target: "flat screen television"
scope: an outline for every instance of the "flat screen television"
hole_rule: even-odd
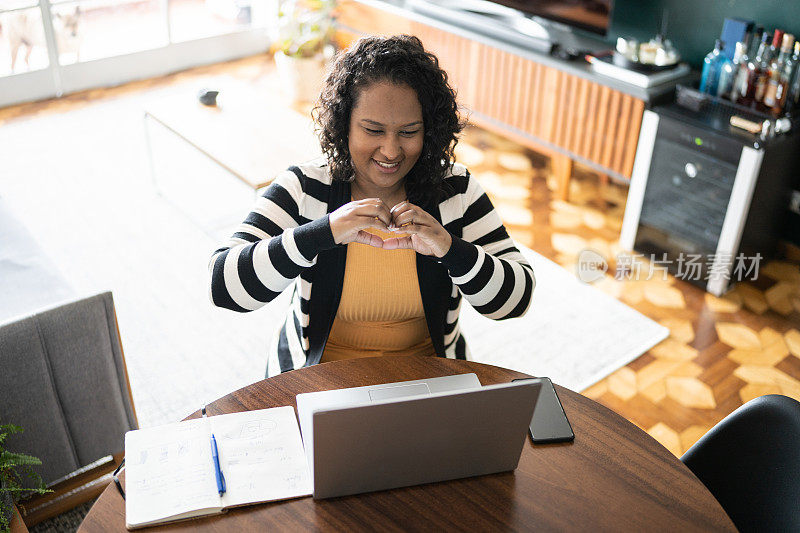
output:
[[[519,11],[526,14],[540,17],[572,26],[583,30],[602,35],[606,35],[610,24],[613,0],[487,0]]]
[[[585,54],[607,49],[609,44],[603,39],[587,35],[580,35],[581,31],[572,31],[577,29],[605,36],[609,28],[614,0],[403,0],[406,7],[436,19],[538,51],[566,58],[580,57]]]

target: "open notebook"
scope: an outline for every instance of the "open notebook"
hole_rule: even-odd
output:
[[[299,430],[293,406],[274,408],[214,416],[128,432],[125,438],[126,472],[126,526],[131,529],[177,520],[220,513],[231,507],[310,495],[312,487]],[[213,430],[217,442],[222,470],[226,479],[227,490],[222,496],[218,494],[209,436]]]

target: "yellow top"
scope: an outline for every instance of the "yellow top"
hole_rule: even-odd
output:
[[[386,250],[359,243],[349,243],[347,247],[347,256],[341,300],[320,362],[362,357],[406,355],[435,355],[426,322],[419,288],[414,250]],[[387,233],[371,228],[366,230],[385,239],[402,235],[397,233]]]

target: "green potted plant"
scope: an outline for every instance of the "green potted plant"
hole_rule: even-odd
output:
[[[33,470],[32,466],[41,464],[40,460],[29,455],[8,451],[5,447],[6,437],[24,431],[21,427],[10,424],[0,425],[0,532],[9,531],[17,509],[15,503],[25,497],[34,494],[43,494],[51,491],[44,486],[40,475]],[[31,488],[22,487],[22,478],[23,474],[34,481],[37,487]]]
[[[276,65],[286,92],[293,101],[313,102],[318,95],[324,75],[326,60],[332,55],[333,21],[333,11],[336,4],[335,0],[281,0],[278,16],[278,38],[273,46]]]

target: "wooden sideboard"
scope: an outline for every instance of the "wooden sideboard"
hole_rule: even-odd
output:
[[[389,35],[409,33],[420,38],[427,49],[436,54],[457,91],[460,105],[468,110],[470,122],[503,135],[551,158],[551,169],[558,182],[556,197],[566,200],[574,160],[586,164],[603,175],[625,180],[630,179],[645,104],[644,100],[589,79],[477,40],[401,15],[353,0],[342,0],[338,6],[337,27],[337,44],[345,47],[363,34]]]

